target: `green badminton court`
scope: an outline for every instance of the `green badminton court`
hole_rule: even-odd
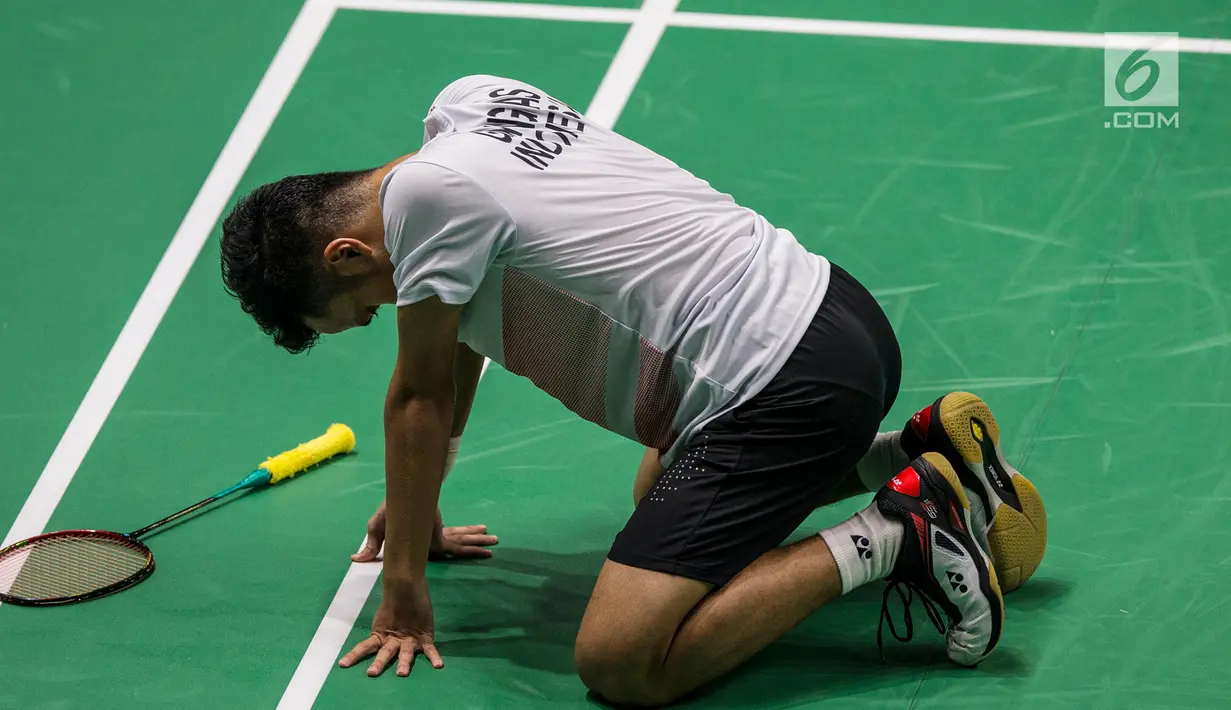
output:
[[[135,529],[236,481],[267,457],[345,421],[357,434],[357,452],[285,486],[248,495],[150,538],[159,570],[136,589],[88,604],[55,609],[0,608],[0,708],[437,708],[441,710],[594,707],[572,668],[572,640],[609,543],[629,514],[638,447],[579,420],[526,381],[493,366],[485,375],[459,460],[441,498],[447,525],[486,524],[502,541],[488,562],[433,565],[430,574],[444,671],[419,663],[409,680],[332,667],[340,651],[366,636],[376,606],[375,569],[352,569],[349,559],[383,493],[381,402],[395,353],[394,319],[331,339],[301,358],[276,351],[220,288],[216,221],[239,193],[290,173],[375,166],[419,147],[422,117],[437,90],[463,74],[496,73],[537,84],[704,177],[856,275],[876,293],[898,332],[905,356],[904,388],[886,429],[947,390],[980,393],[998,413],[1011,459],[1038,484],[1050,511],[1050,549],[1035,579],[1008,598],[1005,636],[998,652],[974,672],[951,666],[920,613],[913,644],[888,643],[882,664],[874,641],[881,590],[872,585],[831,604],[728,679],[688,701],[695,708],[1231,708],[1227,637],[1231,634],[1231,467],[1231,241],[1231,40],[1231,19],[1227,0],[1027,2],[796,0],[566,0],[541,4],[399,0],[236,0],[210,2],[11,0],[0,7],[0,243],[5,254],[0,313],[0,524],[11,537],[64,528]],[[1179,33],[1179,122],[1117,129],[1105,98],[1103,32]],[[842,519],[865,500],[817,512],[800,536]]]

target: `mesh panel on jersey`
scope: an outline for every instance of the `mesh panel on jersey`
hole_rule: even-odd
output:
[[[528,378],[538,387],[587,421],[606,427],[606,376],[612,321],[596,307],[519,270],[507,268],[502,283],[502,333],[505,367],[509,371]]]
[[[665,353],[643,339],[640,343],[639,372],[637,391],[634,408],[634,425],[638,440],[644,445],[662,450],[669,449],[679,434],[673,428],[674,419],[680,404],[680,390],[673,371],[673,357],[671,353]]]

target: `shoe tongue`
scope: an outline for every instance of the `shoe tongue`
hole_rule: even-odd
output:
[[[928,450],[926,443],[931,419],[931,405],[915,413],[904,428],[900,440],[900,446],[906,454],[909,460],[913,461]]]
[[[929,431],[932,407],[930,405],[915,413],[910,420],[909,425],[920,438],[926,440]]]

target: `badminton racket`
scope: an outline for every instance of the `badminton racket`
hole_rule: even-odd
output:
[[[69,530],[43,534],[17,542],[0,550],[0,603],[22,606],[54,606],[88,601],[130,588],[148,578],[155,570],[154,553],[139,539],[149,533],[239,491],[274,485],[332,457],[353,450],[355,443],[354,433],[344,424],[333,424],[324,435],[267,460],[240,482],[201,501],[138,530],[126,534],[99,530]]]

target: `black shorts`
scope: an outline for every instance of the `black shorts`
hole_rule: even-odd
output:
[[[641,501],[607,556],[614,562],[723,585],[765,552],[780,545],[848,476],[867,451],[897,395],[901,376],[901,354],[892,327],[873,296],[850,275],[834,264],[826,297],[792,355],[771,382],[751,400],[711,422],[693,436],[671,466]]]

